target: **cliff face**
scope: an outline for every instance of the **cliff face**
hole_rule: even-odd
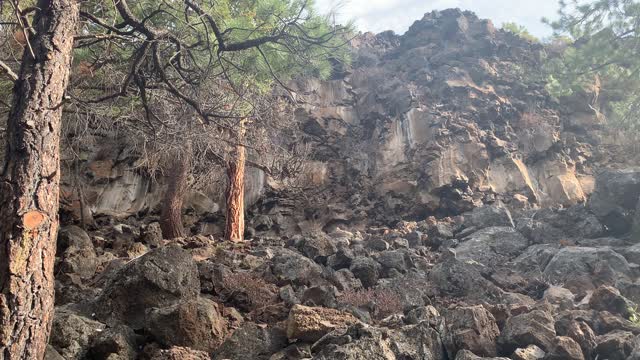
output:
[[[352,41],[354,64],[332,80],[300,79],[293,84],[300,106],[295,113],[312,143],[313,153],[301,182],[306,194],[304,198],[271,181],[266,181],[260,171],[253,171],[249,178],[250,205],[258,199],[267,185],[267,193],[254,209],[253,225],[257,228],[282,230],[292,228],[299,230],[347,222],[391,223],[401,219],[418,219],[426,216],[459,214],[482,204],[500,200],[514,207],[570,205],[583,201],[592,187],[589,146],[584,143],[587,129],[597,123],[597,113],[582,112],[578,115],[561,112],[545,91],[542,84],[528,80],[539,70],[544,54],[543,46],[526,41],[510,33],[495,29],[490,21],[478,19],[473,13],[456,10],[428,13],[400,37],[390,32],[360,35]],[[94,151],[86,160],[89,214],[126,216],[154,206],[160,196],[148,180],[131,169],[133,161],[121,161],[124,152],[111,147],[111,151]],[[214,212],[221,189],[213,189],[207,193],[194,193],[189,205],[204,212]],[[68,202],[78,214],[77,199],[70,188]],[[581,129],[578,135],[571,129]]]
[[[314,139],[315,161],[310,168],[316,185],[325,188],[324,205],[329,204],[337,210],[332,214],[318,207],[317,221],[324,222],[365,219],[385,222],[434,214],[458,214],[479,205],[499,200],[517,207],[536,205],[572,205],[584,200],[592,186],[589,164],[589,147],[578,140],[584,136],[573,134],[565,124],[576,122],[575,115],[563,115],[545,91],[543,85],[530,80],[540,68],[545,53],[543,47],[495,28],[490,21],[478,19],[473,13],[456,10],[428,13],[401,36],[388,32],[375,35],[367,33],[351,41],[355,53],[353,67],[338,78],[328,81],[306,79],[296,82],[298,99],[304,102],[297,114],[304,124],[305,131]],[[598,121],[594,112],[580,114],[582,129],[591,127]]]

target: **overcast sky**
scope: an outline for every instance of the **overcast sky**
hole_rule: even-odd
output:
[[[558,0],[315,0],[320,11],[325,12],[335,8],[338,3],[337,11],[339,15],[339,20],[350,19],[354,20],[358,30],[378,33],[385,30],[393,30],[399,34],[403,34],[414,21],[421,19],[424,13],[429,12],[435,9],[457,8],[474,11],[481,18],[490,18],[498,28],[505,22],[515,22],[525,26],[535,35],[539,37],[549,36],[551,32],[547,26],[541,23],[541,17],[548,17],[553,18],[556,14],[558,6]]]

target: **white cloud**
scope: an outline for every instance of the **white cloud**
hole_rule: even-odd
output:
[[[480,18],[490,18],[498,28],[505,22],[515,22],[525,26],[534,34],[541,37],[550,35],[551,31],[546,25],[541,23],[542,17],[555,17],[558,6],[558,0],[417,0],[316,0],[318,9],[323,12],[337,10],[339,21],[354,20],[358,30],[380,32],[386,30],[393,30],[397,33],[403,34],[413,22],[420,19],[422,15],[435,9],[457,8],[474,11]]]

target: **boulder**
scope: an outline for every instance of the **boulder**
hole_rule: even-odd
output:
[[[528,240],[514,229],[510,227],[489,227],[474,233],[463,239],[461,243],[456,249],[456,258],[462,261],[473,261],[478,263],[488,270],[501,266],[517,257],[528,247]]]
[[[333,255],[337,252],[337,248],[332,239],[325,235],[312,235],[314,236],[309,236],[302,240],[298,247],[303,254],[309,258],[317,262],[322,264],[326,263],[329,256]]]
[[[183,302],[163,308],[156,308],[148,310],[145,323],[145,333],[149,334],[160,344],[167,347],[176,346],[186,347],[211,353],[221,345],[227,334],[227,323],[218,304],[200,296],[198,299]]]
[[[512,360],[540,360],[544,358],[546,354],[542,349],[535,345],[530,345],[525,348],[516,349],[512,356]]]
[[[596,341],[597,343],[593,355],[599,359],[616,360],[624,360],[631,355],[633,348],[633,341],[635,337],[632,332],[622,331],[614,331],[598,337]]]
[[[470,307],[461,307],[445,312],[446,334],[443,340],[449,354],[452,358],[459,350],[468,350],[477,355],[484,356],[497,356],[496,344],[496,340],[500,333],[498,327],[492,314],[483,307],[479,305]]]
[[[159,350],[151,355],[151,359],[156,360],[209,360],[212,358],[206,352],[200,351],[195,350],[183,347],[174,347],[169,349],[163,350]]]
[[[593,309],[599,311],[607,311],[611,313],[620,315],[627,319],[630,315],[630,310],[633,305],[630,301],[623,297],[617,289],[607,285],[603,285],[594,291],[589,300],[589,306]]]
[[[640,195],[640,171],[633,169],[627,169],[623,170],[610,170],[604,171],[597,176],[596,181],[595,189],[588,202],[589,207],[606,227],[611,234],[616,235],[620,235],[628,232],[632,229],[633,223],[633,215],[636,209]]]
[[[88,358],[98,360],[132,360],[136,359],[138,345],[142,342],[138,335],[136,335],[132,329],[123,325],[119,325],[112,328],[108,328],[101,332],[93,339],[88,354]]]
[[[591,355],[596,345],[596,335],[590,326],[586,322],[577,320],[568,320],[570,321],[558,322],[556,324],[557,335],[571,337],[581,348],[583,353],[587,359],[591,359]]]
[[[514,227],[515,225],[510,212],[504,205],[500,204],[496,205],[487,205],[475,208],[469,213],[465,214],[465,225],[468,227],[474,226],[478,229],[489,227]]]
[[[89,350],[90,345],[93,340],[105,327],[105,325],[97,321],[86,318],[66,308],[56,308],[53,321],[50,338],[50,344],[64,359],[71,360],[79,360],[85,358]]]
[[[327,333],[337,329],[345,329],[351,325],[359,322],[354,316],[348,313],[329,308],[315,307],[310,307],[299,305],[294,305],[290,311],[286,324],[287,336],[291,341],[298,340],[306,342],[314,342],[318,340]]]
[[[548,280],[554,283],[561,283],[575,294],[584,295],[586,291],[594,289],[601,284],[609,283],[613,283],[621,278],[627,277],[631,272],[629,264],[623,256],[608,248],[572,247],[566,247],[558,251],[548,263],[544,269],[543,274]]]
[[[535,310],[528,313],[510,317],[507,321],[498,339],[498,344],[502,353],[510,354],[518,348],[526,347],[533,344],[538,346],[545,351],[548,351],[553,345],[556,334],[553,317],[548,313],[541,310]]]
[[[367,288],[375,286],[380,275],[381,265],[372,258],[361,256],[363,257],[358,257],[353,260],[350,267],[350,271],[354,274],[356,278],[360,280],[363,286]]]
[[[466,350],[462,350],[457,353],[455,360],[507,360],[510,358],[500,357],[483,357],[475,355],[473,352]]]
[[[287,338],[284,331],[277,328],[258,325],[254,323],[246,322],[233,332],[233,333],[214,353],[212,357],[214,360],[237,359],[267,360],[275,353],[283,349],[287,343]]]
[[[321,276],[323,271],[321,266],[316,263],[312,260],[295,251],[279,248],[273,248],[274,255],[270,263],[271,272],[279,282],[292,283],[303,285],[308,285],[317,281]]]
[[[544,358],[546,360],[584,360],[585,358],[579,345],[576,341],[569,337],[559,336],[555,338],[553,343],[551,347]]]
[[[124,323],[135,329],[144,327],[146,311],[152,308],[162,308],[171,306],[177,303],[196,300],[200,292],[200,285],[197,266],[190,254],[177,246],[166,246],[149,252],[145,255],[130,262],[114,273],[93,305],[97,317],[109,323]]]
[[[312,346],[313,359],[320,360],[357,360],[361,359],[374,360],[421,359],[442,359],[446,358],[438,332],[424,322],[417,325],[406,326],[399,329],[393,329],[377,328],[361,324],[354,325],[344,332],[336,332],[329,334],[321,339]]]

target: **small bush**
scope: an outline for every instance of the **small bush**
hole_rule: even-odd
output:
[[[274,304],[276,300],[277,289],[275,285],[267,283],[264,279],[249,273],[235,273],[224,277],[223,284],[227,300],[248,311],[253,311],[262,309]]]
[[[391,315],[403,312],[400,297],[392,291],[387,289],[366,289],[364,290],[352,290],[346,291],[340,296],[338,300],[340,304],[351,306],[358,308],[367,308],[371,310],[375,319],[383,319]]]

